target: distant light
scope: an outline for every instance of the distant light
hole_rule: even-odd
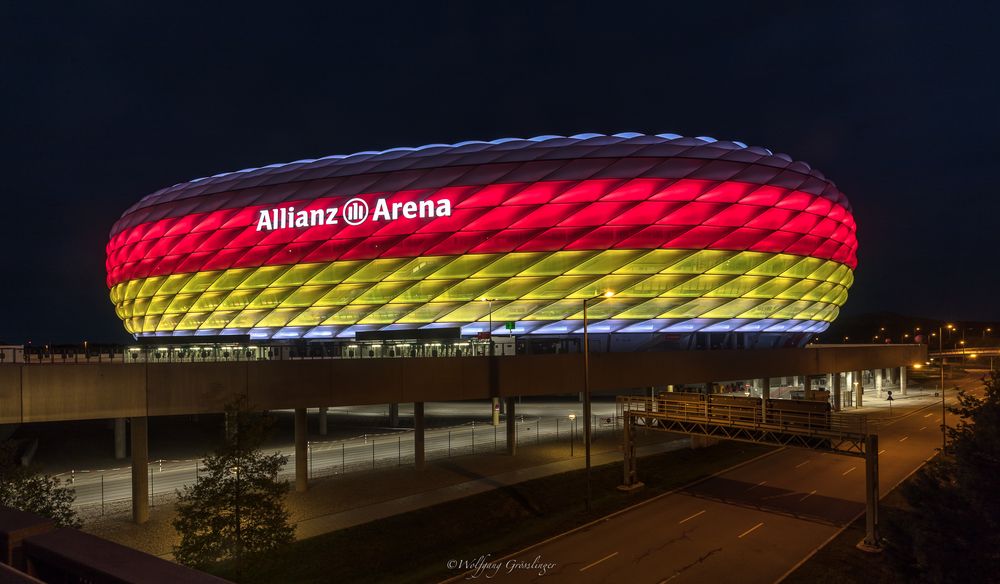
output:
[[[975,359],[977,356],[977,354],[973,353],[971,355],[970,353],[968,357],[971,359]]]
[[[917,363],[913,365],[914,370],[915,369],[919,369],[923,366],[921,364]]]
[[[602,295],[607,298],[614,296],[614,292],[612,291],[607,291]]]

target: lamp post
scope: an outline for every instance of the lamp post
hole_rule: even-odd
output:
[[[489,303],[488,316],[488,332],[487,330],[489,341],[489,356],[493,357],[494,353],[494,349],[492,339],[492,305],[495,299],[489,298],[482,298],[481,300]]]
[[[576,415],[570,413],[568,417],[571,423],[570,427],[571,431],[571,457],[575,456],[574,455],[575,430],[576,425],[575,421]]]
[[[938,339],[939,337],[939,356],[941,360],[940,367],[940,385],[941,399],[942,417],[941,421],[942,441],[942,454],[946,447],[946,421],[945,423],[946,411],[944,386],[945,378],[945,366],[946,358],[943,354],[943,327],[939,325]],[[953,325],[947,324],[949,331],[953,329]]]
[[[488,350],[490,373],[491,387],[496,379],[496,373],[495,369],[496,365],[494,358],[495,352],[495,348],[492,339],[492,305],[495,299],[489,298],[480,299],[489,303],[488,314],[488,323],[487,340],[489,344]],[[499,426],[501,405],[499,394],[491,396],[491,410],[492,422],[494,427]]]
[[[591,399],[589,383],[589,347],[587,306],[590,301],[601,298],[610,298],[615,294],[611,291],[607,291],[603,295],[583,299],[584,367],[584,408],[583,415],[585,423],[584,435],[585,447],[586,491],[586,510],[591,510],[591,424]]]

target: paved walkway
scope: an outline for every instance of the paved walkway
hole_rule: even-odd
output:
[[[447,502],[492,490],[506,487],[522,482],[584,468],[585,462],[583,458],[574,458],[515,470],[496,475],[473,480],[365,506],[303,520],[297,523],[296,537],[300,539],[307,538]],[[691,444],[687,438],[638,447],[637,452],[640,457],[686,448]],[[621,461],[621,454],[617,452],[592,453],[592,466]]]

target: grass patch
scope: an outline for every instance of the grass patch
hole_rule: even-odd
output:
[[[228,579],[246,584],[280,582],[312,583],[338,581],[359,582],[413,582],[436,581],[453,574],[445,568],[448,559],[472,559],[490,553],[494,559],[541,540],[767,452],[768,447],[730,442],[724,442],[705,449],[676,451],[643,458],[639,462],[640,477],[647,487],[629,495],[615,489],[621,482],[621,464],[608,464],[592,468],[593,505],[590,513],[584,509],[585,476],[582,470],[534,480],[296,542],[277,554],[248,561],[239,575],[230,564],[219,565],[213,572]]]

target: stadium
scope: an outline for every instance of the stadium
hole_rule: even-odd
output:
[[[621,133],[473,141],[334,156],[225,173],[168,187],[139,200],[113,226],[107,246],[107,281],[111,299],[127,331],[138,338],[240,336],[258,339],[432,338],[434,334],[477,337],[489,332],[527,338],[569,338],[582,332],[584,303],[588,313],[588,331],[626,342],[689,348],[705,346],[745,347],[802,345],[829,326],[846,300],[857,261],[856,228],[848,201],[832,182],[805,163],[764,148],[704,137]]]

